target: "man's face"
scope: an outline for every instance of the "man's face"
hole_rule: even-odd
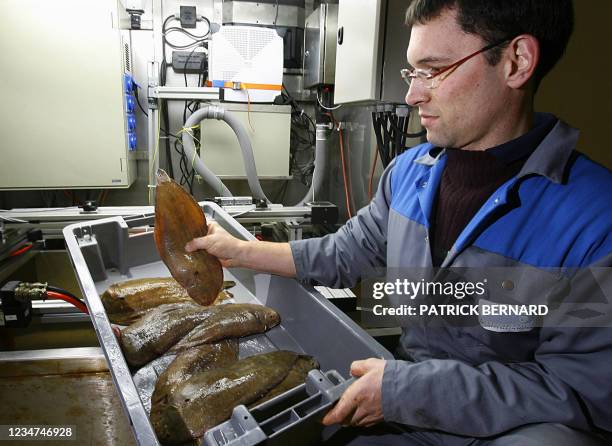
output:
[[[436,146],[471,150],[483,150],[503,142],[497,137],[504,122],[505,105],[508,99],[508,90],[504,80],[502,62],[492,67],[487,61],[484,54],[479,54],[461,65],[440,82],[436,89],[428,89],[418,80],[413,80],[405,100],[409,105],[418,107],[423,127],[427,130],[427,140]],[[457,22],[455,10],[446,10],[439,17],[424,24],[413,26],[407,54],[408,62],[412,68],[429,69],[439,69],[450,65],[485,46],[485,42],[478,35],[464,33]]]

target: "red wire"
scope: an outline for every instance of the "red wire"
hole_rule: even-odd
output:
[[[370,175],[368,193],[370,201],[371,200],[373,196],[373,188],[372,190],[373,182],[373,178],[375,170],[377,163],[378,155],[379,151],[377,146],[377,148],[371,170]]]
[[[343,136],[342,129],[339,129],[339,136],[341,156],[342,168],[343,179],[344,183],[345,197],[347,210],[349,218],[352,218],[352,214],[349,199],[349,194],[347,185],[346,168],[344,153],[343,140]]]
[[[63,192],[66,196],[72,200],[72,205],[74,206],[76,202],[76,204],[81,205],[83,204],[75,195],[72,191],[64,190],[63,191]]]
[[[347,136],[346,159],[346,164],[348,183],[348,187],[350,202],[354,211],[356,208],[354,200],[354,197],[352,193],[353,189],[352,184],[351,170],[350,153],[351,152],[350,145],[350,132]]]
[[[46,295],[50,298],[58,299],[63,300],[75,306],[82,312],[86,314],[90,314],[85,304],[70,296],[60,293],[53,291],[46,291]]]
[[[108,192],[109,191],[105,189],[100,192],[98,199],[98,204],[101,205],[103,204],[106,199],[106,197]]]
[[[33,244],[31,243],[28,244],[14,251],[9,254],[9,257],[14,257],[24,253],[29,250],[33,247]]]
[[[335,127],[339,130],[339,138],[341,153],[342,170],[344,185],[346,205],[349,218],[352,218],[352,214],[350,204],[349,196],[349,192],[347,184],[346,170],[346,166],[344,154],[343,137],[342,129],[340,129],[338,124],[333,115],[333,113],[329,112],[331,113],[326,113],[330,118],[333,122]]]

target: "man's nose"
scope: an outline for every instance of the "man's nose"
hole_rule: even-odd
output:
[[[428,89],[424,87],[421,83],[415,80],[410,85],[407,93],[405,99],[406,103],[411,106],[417,106],[422,103],[426,102],[429,98]]]

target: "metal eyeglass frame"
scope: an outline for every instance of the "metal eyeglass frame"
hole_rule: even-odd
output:
[[[452,64],[442,68],[433,75],[431,68],[426,70],[417,68],[413,69],[405,68],[400,71],[401,76],[409,87],[414,79],[420,80],[427,89],[434,89],[456,69],[461,65],[477,55],[487,51],[513,39],[511,38],[505,38],[505,39],[492,43],[476,51]],[[430,81],[429,85],[426,84],[426,81]],[[446,76],[440,77],[443,73]],[[435,82],[437,79],[439,82]]]

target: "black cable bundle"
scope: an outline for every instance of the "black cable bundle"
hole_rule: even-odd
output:
[[[314,170],[314,149],[316,142],[316,125],[312,119],[290,94],[284,85],[281,94],[284,105],[291,105],[291,140],[290,144],[291,150],[290,156],[291,170],[292,174],[297,174],[301,182],[309,188]],[[311,151],[309,160],[305,163],[300,164],[297,158],[309,149]]]
[[[170,15],[164,21],[162,28],[162,63],[160,69],[160,85],[166,85],[166,78],[168,67],[166,60],[166,45],[174,49],[183,50],[192,48],[186,62],[187,66],[192,55],[199,46],[206,48],[206,42],[211,32],[211,23],[206,17],[202,17],[208,26],[207,32],[202,35],[196,35],[180,27],[167,27],[171,20],[178,20],[174,15]],[[175,151],[180,155],[179,167],[181,174],[179,181],[180,185],[188,185],[189,192],[193,194],[193,188],[195,176],[195,171],[191,165],[192,161],[188,159],[182,145],[182,139],[178,136],[164,130],[164,133],[175,138],[173,146]],[[185,45],[176,45],[167,40],[167,35],[173,32],[180,32],[194,41]],[[199,109],[200,105],[199,99],[192,101],[185,101],[182,123],[186,122],[188,116],[187,112],[193,113]],[[166,156],[171,177],[174,177],[172,166],[172,161],[170,143],[169,139],[166,139]],[[198,75],[198,87],[202,85],[207,76],[204,66],[205,59],[203,57]],[[163,107],[162,113],[162,117],[166,130],[170,128],[168,106],[168,101],[166,101],[166,106]],[[201,133],[198,128],[194,133],[194,140],[199,141]],[[188,87],[187,74],[184,73],[185,86]],[[196,152],[199,157],[200,149],[199,145],[196,145]]]
[[[372,118],[373,126],[378,148],[379,155],[383,165],[386,168],[394,158],[402,153],[407,149],[406,142],[406,138],[417,138],[426,134],[425,130],[412,134],[407,132],[409,121],[409,116],[404,117],[398,116],[393,112],[372,112]]]

